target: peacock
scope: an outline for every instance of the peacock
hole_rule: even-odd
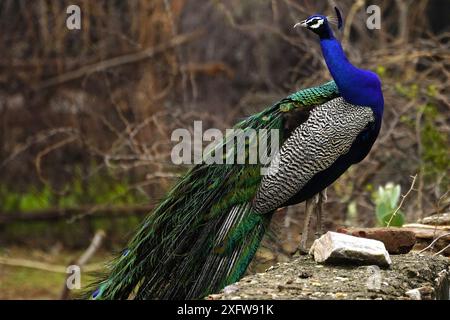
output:
[[[335,38],[328,17],[316,14],[295,25],[303,27],[315,33],[319,38],[323,56],[333,80],[322,85],[301,90],[282,99],[268,108],[237,123],[234,128],[240,129],[244,133],[249,130],[277,130],[280,148],[270,161],[269,172],[275,163],[277,169],[268,174],[261,174],[261,164],[203,163],[194,166],[181,178],[143,222],[124,250],[108,265],[109,272],[97,281],[89,294],[91,299],[200,299],[237,281],[243,276],[269,226],[273,214],[279,208],[311,200],[329,186],[351,166],[363,160],[371,149],[378,136],[381,127],[384,103],[380,80],[375,73],[357,68],[349,62],[339,41]],[[342,26],[342,18],[339,10],[335,7],[340,29]]]

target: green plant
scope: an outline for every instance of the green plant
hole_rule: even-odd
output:
[[[376,205],[376,213],[378,225],[383,226],[402,226],[404,223],[404,215],[402,211],[398,210],[396,212],[400,198],[401,188],[399,184],[395,185],[392,183],[388,183],[384,186],[379,186],[377,191],[373,193],[372,197]],[[395,216],[393,216],[395,212]]]
[[[65,185],[66,192],[62,197],[55,194],[48,185],[40,186],[30,186],[24,190],[20,191],[11,190],[8,185],[0,184],[0,212],[29,211],[52,208],[52,207],[71,208],[88,204],[93,205],[103,204],[112,205],[123,205],[140,203],[144,203],[148,200],[143,196],[133,189],[128,181],[118,181],[109,176],[95,176],[86,184],[86,188],[82,188],[82,181],[80,178],[72,180]]]

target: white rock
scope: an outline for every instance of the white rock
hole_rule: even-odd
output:
[[[392,264],[389,254],[381,241],[357,237],[335,232],[328,232],[314,242],[310,250],[310,254],[314,256],[315,261],[321,263],[343,261],[352,261],[367,264],[374,264],[386,267]]]
[[[226,295],[229,295],[234,293],[238,291],[239,291],[239,287],[235,284],[232,284],[227,286],[223,289],[223,293]]]
[[[411,289],[413,290],[406,291],[405,294],[410,298],[413,300],[421,300],[421,294],[419,290],[417,289]]]

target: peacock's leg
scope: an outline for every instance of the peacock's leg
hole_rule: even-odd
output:
[[[301,234],[301,239],[299,247],[297,251],[301,254],[306,255],[304,254],[308,254],[307,242],[308,238],[311,220],[312,213],[313,209],[313,203],[312,199],[308,199],[305,203],[305,217],[302,235]]]
[[[316,222],[316,235],[315,233],[316,238],[320,237],[323,233],[322,217],[323,207],[323,206],[327,199],[327,189],[323,189],[317,196],[317,204],[315,208],[316,212],[317,221]]]

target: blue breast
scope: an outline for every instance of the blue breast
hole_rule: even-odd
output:
[[[350,63],[345,55],[341,45],[337,39],[332,37],[320,40],[323,54],[329,70],[339,89],[339,91],[344,99],[351,104],[365,106],[369,107],[373,110],[378,127],[381,123],[384,107],[384,101],[381,87],[381,83],[377,75],[370,71],[357,68]]]
[[[384,101],[381,87],[381,83],[377,75],[370,71],[359,69],[352,65],[347,59],[340,43],[334,37],[330,31],[329,35],[321,39],[321,45],[323,54],[329,70],[339,89],[340,93],[345,100],[351,104],[363,106],[371,108],[375,117],[375,122],[358,136],[347,153],[341,156],[327,169],[318,173],[291,199],[287,205],[299,203],[308,199],[327,187],[337,179],[353,164],[359,162],[365,158],[371,149],[378,136],[381,126],[384,107]]]

